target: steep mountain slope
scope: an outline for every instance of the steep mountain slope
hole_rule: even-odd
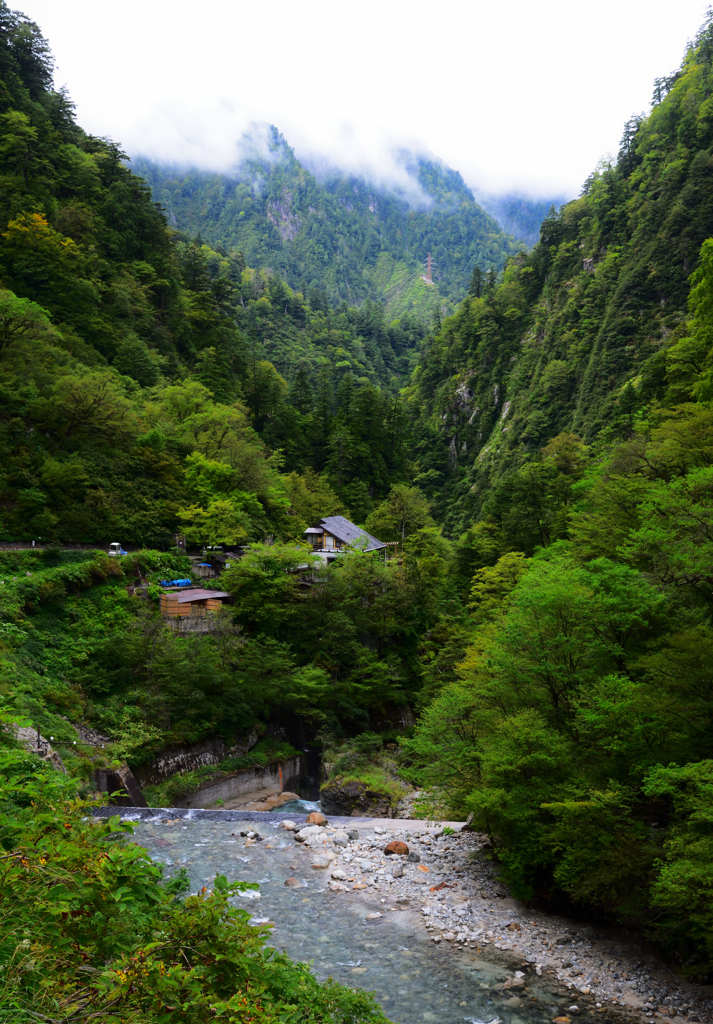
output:
[[[429,312],[464,297],[474,267],[501,269],[507,257],[521,248],[478,204],[458,173],[435,161],[403,154],[401,158],[413,184],[409,192],[376,186],[358,177],[332,170],[321,173],[319,179],[301,164],[276,128],[243,139],[241,165],[228,175],[166,168],[139,158],[133,168],[145,177],[175,228],[194,236],[200,234],[214,245],[240,250],[250,265],[276,269],[294,288],[324,287],[332,301],[359,302],[365,298],[386,299],[389,313],[395,316],[407,311]],[[433,285],[423,285],[424,263],[430,251],[434,264]],[[384,254],[394,263],[387,281],[378,258]]]
[[[425,349],[412,391],[412,408],[419,423],[421,480],[436,499],[450,528],[468,524],[484,507],[493,483],[538,458],[541,447],[561,431],[573,430],[589,443],[628,430],[637,409],[661,394],[666,348],[673,342],[686,310],[690,276],[696,267],[701,243],[713,233],[713,204],[710,28],[706,28],[687,54],[680,71],[658,83],[650,116],[627,123],[617,163],[600,166],[585,183],[580,197],[544,220],[538,245],[510,262],[498,287],[482,297],[467,300]]]
[[[311,474],[309,487],[281,472],[334,470],[345,507],[364,517],[406,468],[403,414],[394,394],[407,378],[415,349],[426,331],[412,316],[391,324],[378,306],[329,308],[323,289],[312,289],[309,299],[289,288],[276,274],[247,267],[241,255],[178,239],[156,207],[144,182],[128,169],[116,144],[89,136],[76,124],[67,95],[52,90],[52,57],[38,29],[0,2],[0,498],[0,539],[74,542],[170,545],[172,531],[191,528],[181,511],[200,518],[216,500],[224,514],[209,527],[232,537],[300,534],[295,504],[314,491],[326,508],[338,499]],[[206,469],[203,458],[225,476],[211,498],[198,481]]]

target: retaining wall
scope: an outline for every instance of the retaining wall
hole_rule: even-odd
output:
[[[196,791],[175,801],[174,806],[184,808],[209,808],[214,807],[216,800],[228,801],[272,786],[280,787],[279,764],[274,764],[263,768],[247,769],[217,780],[207,782]],[[306,758],[299,755],[281,762],[282,774],[282,789],[293,790],[306,773]]]

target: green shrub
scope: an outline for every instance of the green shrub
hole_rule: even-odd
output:
[[[230,905],[231,896],[250,886],[217,878],[213,890],[186,896],[186,875],[165,883],[161,867],[152,863],[144,849],[130,841],[131,826],[116,817],[94,819],[89,805],[75,798],[72,782],[25,752],[2,749],[0,755],[0,960],[3,968],[0,986],[0,1020],[17,1023],[33,1020],[101,1020],[103,1024],[185,1024],[275,1022],[297,1024],[378,1024],[386,1021],[371,995],[329,982],[320,985],[305,964],[296,964],[266,945],[270,929],[250,926],[248,912]]]
[[[713,971],[713,761],[707,760],[680,767],[658,765],[650,770],[644,784],[644,789],[648,796],[665,800],[669,803],[671,811],[668,827],[664,834],[663,855],[657,863],[657,873],[651,894],[651,902],[658,919],[652,929],[652,936],[682,964],[682,973],[697,979],[709,979]]]

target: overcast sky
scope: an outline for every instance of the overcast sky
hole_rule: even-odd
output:
[[[56,85],[68,85],[82,126],[90,133],[114,137],[129,154],[220,169],[235,161],[235,141],[251,120],[277,124],[300,156],[318,152],[341,166],[368,167],[388,178],[390,149],[403,144],[430,151],[461,172],[471,186],[498,193],[514,189],[541,196],[574,195],[603,154],[617,151],[623,124],[633,112],[648,110],[654,78],[670,73],[680,63],[686,43],[700,27],[707,4],[704,0],[483,0],[364,0],[360,3],[319,0],[214,0],[208,3],[177,0],[9,0],[40,25],[57,58]]]

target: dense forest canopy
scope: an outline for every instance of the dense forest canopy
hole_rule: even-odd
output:
[[[1,4],[0,173],[2,177],[0,240],[0,530],[5,541],[42,539],[41,550],[0,553],[0,695],[4,714],[52,734],[81,795],[88,795],[97,754],[77,743],[73,723],[87,722],[111,738],[107,757],[139,767],[168,744],[259,731],[264,758],[278,736],[374,750],[398,738],[400,773],[429,793],[424,811],[474,818],[517,896],[637,927],[677,967],[699,980],[713,976],[711,877],[713,794],[713,562],[713,178],[713,26],[707,21],[674,74],[656,83],[651,113],[626,124],[618,160],[596,168],[576,200],[548,213],[532,251],[513,251],[499,275],[462,251],[468,293],[450,317],[391,316],[371,292],[341,294],[336,261],[308,271],[322,218],[297,229],[292,249],[264,225],[268,205],[299,184],[322,212],[350,191],[339,175],[319,185],[273,135],[279,156],[244,219],[246,233],[217,238],[174,232],[117,145],[81,132],[67,94],[51,90],[51,56],[38,30]],[[191,568],[171,544],[178,529],[195,545],[239,544],[244,551],[220,577],[233,602],[205,633],[183,634],[168,627],[157,612],[161,580]],[[345,514],[382,541],[398,542],[397,558],[351,551],[322,566],[301,543],[304,528],[331,514]],[[424,190],[436,198],[459,193],[459,179],[423,164]],[[61,549],[71,540],[103,545],[111,538],[131,545],[128,558]],[[351,258],[364,240],[362,210],[338,222]],[[226,211],[218,175],[192,181]],[[375,250],[373,268],[398,256]],[[175,179],[177,203],[190,179]],[[408,712],[416,726],[397,729]]]
[[[299,537],[313,511],[309,497],[300,512],[293,504],[295,494],[319,493],[323,514],[344,507],[362,519],[407,471],[406,426],[399,394],[427,329],[413,314],[389,321],[380,303],[330,305],[321,282],[305,295],[289,287],[274,269],[248,267],[241,251],[219,248],[171,232],[144,182],[127,169],[124,155],[116,144],[88,136],[76,125],[68,95],[50,91],[51,60],[39,34],[21,57],[7,32],[3,59],[0,230],[0,356],[2,363],[0,534],[2,538],[104,543],[110,534],[121,536],[124,543],[166,547],[173,532],[191,519],[181,510],[203,508],[213,500],[232,501],[245,522],[234,538]],[[225,470],[209,495],[202,481],[216,464]]]

